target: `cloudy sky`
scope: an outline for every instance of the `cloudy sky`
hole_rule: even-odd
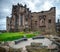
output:
[[[26,4],[28,9],[29,7],[31,11],[34,12],[38,12],[39,10],[39,12],[43,10],[44,11],[48,10],[52,7],[56,7],[56,22],[59,17],[60,20],[60,0],[0,0],[0,30],[6,29],[6,16],[11,16],[12,5],[16,5],[18,3],[25,5]]]

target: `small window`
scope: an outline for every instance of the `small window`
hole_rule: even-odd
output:
[[[49,19],[48,23],[51,23],[51,19]]]
[[[35,25],[37,25],[37,21],[35,21]]]

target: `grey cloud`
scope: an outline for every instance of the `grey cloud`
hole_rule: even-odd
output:
[[[4,19],[0,19],[0,30],[6,30],[6,18],[2,18]]]

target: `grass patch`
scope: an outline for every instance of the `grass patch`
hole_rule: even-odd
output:
[[[39,34],[39,32],[34,32],[30,33],[29,31],[29,33],[21,32],[4,32],[6,33],[1,33],[0,36],[0,41],[11,41],[22,38],[23,36],[27,36],[25,37],[29,38],[33,37]]]

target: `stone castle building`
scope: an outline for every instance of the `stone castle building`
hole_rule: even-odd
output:
[[[52,7],[50,10],[46,11],[36,12],[32,12],[28,9],[30,8],[27,8],[25,4],[24,6],[21,4],[16,4],[18,5],[13,5],[12,8],[12,16],[11,17],[7,17],[7,24],[6,22],[7,26],[7,30],[8,32],[11,31],[23,31],[28,30],[35,31],[39,31],[50,32],[54,32],[55,30],[55,23],[56,11],[55,7]]]

